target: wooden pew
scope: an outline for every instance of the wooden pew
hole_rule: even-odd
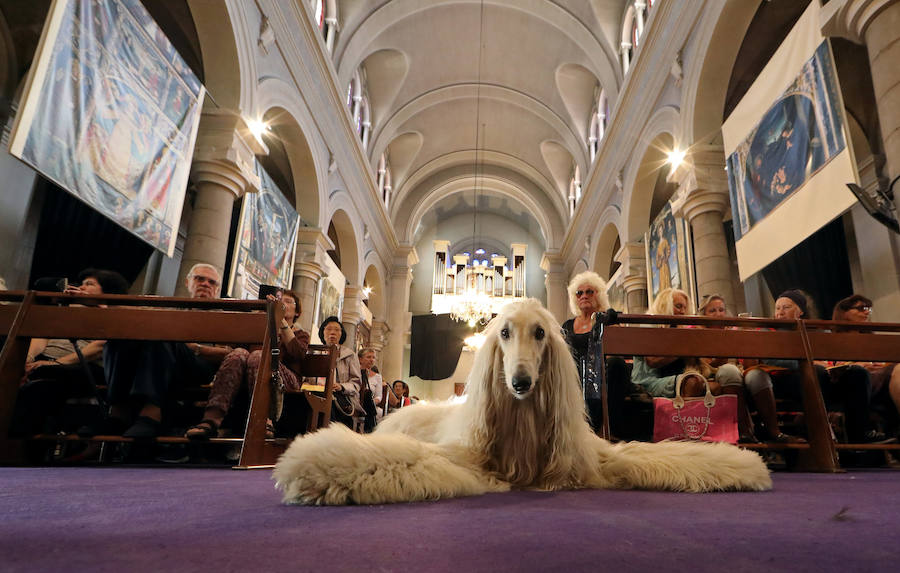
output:
[[[809,444],[786,444],[769,447],[800,449],[800,466],[811,471],[833,472],[839,469],[835,443],[828,421],[824,403],[813,366],[810,344],[802,321],[766,319],[722,319],[687,316],[618,315],[619,325],[605,327],[603,338],[604,360],[606,355],[637,356],[692,356],[697,357],[794,359],[799,361],[802,381],[803,403]],[[692,325],[700,328],[640,328],[645,325]],[[608,415],[604,422],[604,435],[609,436]],[[725,329],[726,325],[742,329]]]
[[[264,383],[258,379],[253,392],[243,446],[239,462],[235,469],[270,469],[289,443],[285,440],[265,440],[266,423],[272,398],[270,385],[267,379]],[[303,375],[307,378],[325,378],[324,396],[304,389],[297,393],[303,395],[310,409],[308,414],[306,432],[308,433],[329,425],[330,421],[332,397],[335,381],[335,370],[339,351],[333,347],[310,345],[303,364]]]
[[[0,326],[10,321],[7,340],[0,355],[0,462],[19,462],[22,458],[22,441],[8,438],[8,431],[31,337],[61,338],[195,342],[262,345],[264,358],[259,368],[257,388],[262,380],[267,387],[270,375],[270,344],[267,325],[266,301],[244,301],[220,299],[197,299],[116,295],[88,296],[41,292],[29,292],[22,295],[3,293],[0,301],[21,299],[11,323],[10,318],[14,305],[0,305]],[[97,436],[93,441],[129,441],[121,437]],[[185,438],[159,438],[163,442],[186,442]]]

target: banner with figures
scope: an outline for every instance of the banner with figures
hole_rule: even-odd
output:
[[[845,184],[859,182],[851,148],[848,144],[844,108],[829,42],[820,35],[818,14],[820,2],[813,0],[799,20],[722,127],[726,157],[740,279],[745,280],[778,258],[853,205],[856,200]]]
[[[259,192],[244,194],[229,283],[229,292],[234,299],[257,299],[260,284],[267,284],[290,288],[293,276],[293,266],[300,218],[297,212],[261,165],[257,162],[256,171],[260,181]]]
[[[647,274],[649,303],[651,307],[659,292],[667,288],[676,288],[686,291],[692,299],[696,300],[694,285],[692,252],[689,226],[683,218],[675,217],[672,211],[671,203],[667,202],[661,211],[654,220],[644,237],[647,265]]]
[[[312,343],[317,344],[323,343],[318,334],[319,325],[327,318],[333,315],[342,320],[342,314],[346,281],[345,277],[338,267],[329,256],[323,261],[326,273],[319,281],[317,292],[315,310],[311,333]]]
[[[170,257],[175,246],[200,113],[205,90],[139,0],[54,0],[39,44],[11,138],[10,153],[34,167],[40,173]]]

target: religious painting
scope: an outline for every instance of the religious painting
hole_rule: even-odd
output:
[[[649,303],[655,300],[660,291],[667,288],[675,288],[687,291],[693,298],[693,272],[689,229],[685,220],[674,216],[670,203],[667,203],[651,225],[644,238],[648,272],[647,273]]]
[[[257,298],[260,284],[276,285],[286,288],[291,288],[293,264],[300,218],[296,211],[265,170],[257,162],[256,171],[260,181],[259,192],[244,194],[229,287],[232,298],[253,299]]]
[[[623,274],[621,266],[607,282],[607,295],[611,308],[619,312],[625,313],[628,312],[624,286],[619,279]]]
[[[801,188],[808,179],[845,147],[834,69],[828,43],[822,42],[794,80],[763,115],[757,126],[737,147],[728,159],[729,181],[736,221],[735,231],[737,240],[762,220],[783,201]]]
[[[204,92],[206,91],[138,0],[56,0],[50,10],[11,138],[10,153],[32,166],[37,171],[148,243],[171,256],[175,246]]]
[[[344,291],[346,280],[337,265],[327,256],[324,265],[327,274],[319,280],[312,331],[312,341],[316,344],[323,344],[318,335],[318,328],[322,321],[330,316],[336,316],[341,320]]]

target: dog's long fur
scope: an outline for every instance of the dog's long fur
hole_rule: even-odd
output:
[[[695,492],[723,490],[770,490],[772,481],[759,455],[727,444],[679,442],[613,444],[596,436],[588,425],[576,367],[556,321],[535,299],[507,305],[486,329],[486,342],[477,354],[467,384],[467,400],[463,403],[422,404],[400,410],[384,419],[375,433],[363,436],[337,425],[295,440],[277,464],[273,475],[288,504],[364,504],[426,500],[517,489],[637,488]]]

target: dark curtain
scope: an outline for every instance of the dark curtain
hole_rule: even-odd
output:
[[[815,233],[764,269],[762,273],[774,298],[787,289],[801,289],[811,295],[819,311],[819,318],[830,319],[833,306],[841,299],[853,294],[853,289],[845,236],[842,219],[839,217]]]
[[[74,280],[82,269],[90,267],[119,271],[131,284],[144,267],[153,251],[152,247],[70,194],[45,179],[40,178],[35,193],[44,193],[44,201],[32,262],[29,287],[40,277],[64,277]]]
[[[441,380],[449,377],[455,372],[464,343],[464,339],[473,332],[466,323],[453,320],[449,314],[433,315],[413,315],[411,327],[410,376],[416,376],[428,380]]]

